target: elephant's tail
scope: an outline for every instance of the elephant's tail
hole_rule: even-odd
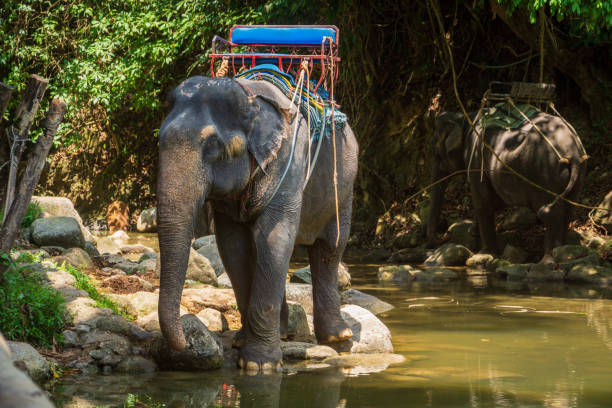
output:
[[[582,172],[588,157],[585,153],[580,159],[572,159],[562,158],[561,163],[570,163],[570,178],[568,183],[564,191],[553,200],[553,202],[542,207],[538,211],[538,217],[546,216],[550,211],[552,207],[556,205],[559,200],[567,197],[574,189],[578,180],[579,176]]]

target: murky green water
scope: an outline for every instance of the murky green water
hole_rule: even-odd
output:
[[[448,285],[425,286],[421,285],[379,287],[375,279],[377,266],[352,265],[353,287],[374,295],[396,306],[394,310],[380,317],[392,332],[395,352],[406,356],[406,361],[381,372],[364,375],[347,375],[336,369],[301,373],[248,376],[237,370],[222,370],[206,373],[159,373],[149,376],[123,377],[114,375],[89,378],[68,378],[57,383],[52,391],[58,406],[122,406],[215,407],[228,406],[259,407],[612,407],[612,293],[593,288],[546,284],[532,286],[489,282],[483,277],[473,277],[470,281]]]

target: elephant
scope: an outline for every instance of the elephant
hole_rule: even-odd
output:
[[[526,182],[511,172],[500,160],[532,182],[569,200],[575,200],[581,190],[586,172],[586,154],[577,136],[563,119],[541,111],[514,130],[496,126],[487,126],[483,134],[485,142],[497,153],[498,159],[484,146],[463,115],[458,113],[442,112],[436,117],[432,141],[433,155],[431,177],[433,183],[457,171],[466,171],[478,230],[473,232],[480,235],[483,253],[499,254],[495,229],[495,211],[510,206],[522,206],[531,208],[546,227],[544,254],[540,262],[553,263],[552,249],[565,243],[572,209],[568,202]],[[432,186],[430,208],[426,230],[427,240],[430,245],[435,241],[436,226],[439,222],[442,202],[448,179]],[[476,129],[480,134],[482,127],[477,114],[469,113],[470,118],[476,125]]]
[[[340,313],[340,301],[337,289],[337,269],[349,236],[354,182],[357,172],[358,144],[349,124],[335,132],[336,152],[335,157],[331,137],[323,136],[317,162],[307,183],[307,174],[314,149],[310,142],[307,121],[286,96],[272,84],[263,81],[196,76],[187,79],[170,92],[168,99],[171,109],[159,129],[159,162],[157,192],[158,206],[158,229],[161,268],[158,312],[162,334],[171,347],[181,351],[186,345],[179,319],[179,309],[194,226],[204,204],[211,203],[218,249],[234,290],[243,325],[235,340],[240,343],[239,366],[251,371],[275,370],[281,363],[280,334],[282,326],[286,326],[285,281],[294,244],[306,245],[311,264],[315,336],[320,343],[332,343],[351,339],[352,333]],[[334,188],[334,170],[337,176],[337,195]]]

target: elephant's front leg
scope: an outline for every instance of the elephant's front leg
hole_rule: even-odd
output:
[[[256,263],[255,272],[252,283],[247,317],[245,342],[240,351],[240,366],[250,371],[263,370],[272,370],[280,365],[282,355],[280,347],[280,335],[279,331],[281,310],[284,298],[286,275],[289,267],[289,263],[296,236],[297,220],[292,217],[280,216],[267,210],[255,223],[253,227],[253,235],[256,253]]]
[[[474,210],[478,227],[480,234],[482,246],[481,253],[487,253],[495,255],[499,255],[496,236],[495,223],[495,201],[486,180],[482,182],[474,179],[474,176],[470,176],[470,188],[472,195]]]

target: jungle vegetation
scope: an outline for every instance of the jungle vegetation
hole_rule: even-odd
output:
[[[208,74],[211,39],[216,34],[226,36],[233,24],[336,24],[340,29],[342,63],[337,89],[338,98],[360,141],[361,156],[356,195],[355,230],[372,232],[377,216],[392,208],[416,207],[416,203],[403,200],[428,183],[428,138],[432,113],[441,110],[458,110],[452,82],[456,81],[461,99],[469,110],[476,110],[490,80],[555,82],[558,88],[558,108],[585,133],[585,147],[599,160],[610,155],[612,148],[607,137],[612,126],[612,0],[429,0],[425,1],[367,0],[108,0],[103,2],[83,0],[5,0],[0,7],[0,80],[21,90],[31,72],[52,80],[47,93],[65,99],[69,108],[39,190],[70,197],[83,214],[98,215],[113,199],[128,202],[133,210],[147,207],[155,202],[156,133],[165,112],[165,93],[189,75]],[[451,57],[457,71],[454,76],[450,66]]]

